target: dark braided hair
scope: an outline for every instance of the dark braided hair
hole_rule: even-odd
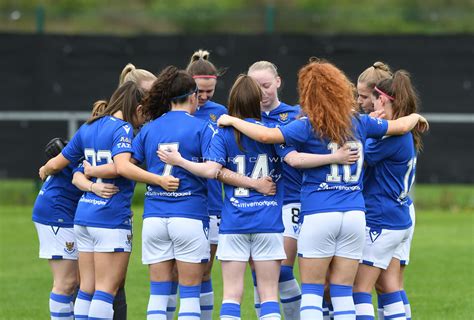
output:
[[[144,112],[147,117],[154,120],[170,110],[172,102],[177,103],[177,104],[186,102],[190,94],[194,92],[196,88],[196,84],[193,78],[184,70],[180,70],[174,66],[168,66],[159,74],[150,91],[144,100],[143,103]]]

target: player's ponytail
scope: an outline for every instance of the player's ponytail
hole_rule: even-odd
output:
[[[210,78],[212,77],[217,78],[225,73],[225,69],[217,69],[213,63],[209,61],[210,52],[200,49],[198,51],[194,52],[190,59],[190,61],[186,69],[186,70],[192,77],[197,78]]]
[[[98,100],[100,101],[96,101],[93,105],[92,112],[92,117],[98,117],[104,114],[104,112],[108,104],[109,103],[105,100]]]
[[[190,95],[196,91],[196,84],[193,78],[184,70],[180,70],[174,66],[168,66],[159,74],[149,93],[143,102],[144,113],[151,119],[156,119],[171,109],[172,103],[177,103],[177,104],[186,102]]]
[[[201,49],[197,50],[199,51],[195,51],[191,57],[190,62],[190,64],[200,59],[207,60],[209,60],[210,53],[208,51]]]
[[[312,58],[309,63],[301,68],[298,73],[298,90],[300,102],[303,114],[306,114],[311,123],[313,128],[318,134],[321,139],[327,139],[340,145],[341,146],[353,137],[352,128],[352,117],[356,103],[354,93],[354,87],[343,72],[331,63],[316,58]]]
[[[144,69],[137,69],[133,64],[129,63],[124,67],[124,68],[121,73],[119,79],[119,86],[128,81],[131,81],[137,83],[140,87],[144,81],[154,81],[156,80],[156,76],[152,73]]]
[[[248,118],[252,118],[257,120],[261,120],[260,102],[262,99],[262,93],[259,84],[249,76],[241,74],[237,78],[232,87],[229,95],[228,106],[229,115],[242,119]],[[241,151],[245,151],[241,144],[241,133],[234,128],[234,135],[239,148]]]
[[[87,121],[89,124],[107,115],[114,115],[116,112],[121,111],[123,116],[123,120],[132,124],[133,125],[135,121],[136,108],[141,104],[144,96],[143,90],[139,88],[137,84],[131,81],[127,81],[117,89],[112,95],[108,103],[105,101],[99,101],[94,104],[93,108],[93,112],[96,111]]]
[[[359,75],[358,79],[358,83],[364,83],[369,89],[373,89],[377,83],[384,79],[392,78],[392,73],[390,67],[386,64],[382,62],[378,61],[371,66],[366,69]]]
[[[378,89],[393,98],[392,102],[393,119],[397,119],[401,117],[409,115],[409,114],[418,112],[419,106],[419,98],[417,93],[411,82],[410,74],[404,70],[398,70],[393,74],[393,78],[380,81],[376,86]],[[415,127],[412,131],[415,147],[417,151],[422,151],[422,145],[421,134]],[[379,97],[380,93],[375,89],[372,94],[376,97]]]

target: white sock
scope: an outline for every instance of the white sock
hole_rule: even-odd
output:
[[[187,286],[179,285],[180,303],[180,307],[178,315],[178,320],[199,320],[201,315],[200,308],[200,298],[199,300],[201,287],[200,285],[194,286]]]
[[[323,296],[322,306],[323,320],[330,320],[329,310],[329,306]]]
[[[310,284],[302,283],[301,289],[302,291],[302,295],[300,313],[300,320],[323,320],[322,309],[322,303],[324,292],[324,285],[320,284]]]
[[[280,301],[282,305],[282,308],[285,319],[298,320],[300,319],[301,293],[301,290],[296,279],[294,277],[293,272],[293,268],[290,266],[281,266],[280,276],[279,281],[279,285]]]
[[[168,300],[171,292],[172,282],[155,282],[151,281],[150,284],[150,296],[148,305],[147,310],[147,320],[167,320],[167,310]]]
[[[385,294],[380,295],[384,308],[384,318],[394,320],[406,320],[405,312],[405,308],[401,296],[400,291],[391,293]]]
[[[356,319],[359,320],[374,320],[375,318],[374,309],[372,303],[372,297],[371,293],[363,292],[355,292],[357,293],[353,293],[353,298],[355,306],[356,315]]]
[[[280,320],[281,318],[279,304],[277,301],[266,301],[261,303],[261,313],[260,320]]]
[[[377,294],[377,302],[378,300],[377,306],[377,310],[378,320],[384,320],[384,311],[382,302],[380,298],[380,294]]]
[[[74,315],[75,319],[83,319],[87,320],[91,303],[93,296],[94,295],[79,290],[76,299],[74,306]]]
[[[71,309],[71,295],[62,295],[51,292],[50,295],[49,305],[50,309],[51,320],[66,320],[73,319],[73,309]]]
[[[176,282],[172,282],[171,287],[171,293],[169,296],[167,307],[166,309],[167,313],[167,320],[173,320],[176,309],[177,303],[177,297],[178,283]]]
[[[96,290],[93,297],[89,310],[89,319],[96,318],[106,320],[112,320],[114,312],[113,307],[114,296],[113,295],[103,291]]]
[[[400,292],[401,294],[402,300],[404,304],[405,310],[405,315],[407,320],[411,320],[411,306],[410,304],[406,293],[405,290],[401,290]]]
[[[212,320],[212,317],[214,305],[214,294],[212,286],[212,282],[213,281],[209,280],[208,281],[202,282],[201,286],[200,301],[201,316],[200,320]]]
[[[240,305],[238,302],[231,300],[224,300],[221,307],[220,315],[220,319],[223,320],[241,320]]]
[[[340,285],[334,284],[330,284],[330,294],[332,303],[334,310],[334,320],[356,320],[356,315],[353,297],[352,294],[352,286]]]

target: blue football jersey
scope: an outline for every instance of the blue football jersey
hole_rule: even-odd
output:
[[[388,126],[387,121],[363,115],[355,115],[352,120],[354,141],[347,142],[353,147],[360,150],[361,156],[355,165],[340,165],[334,164],[303,170],[303,178],[301,195],[302,211],[302,216],[323,212],[359,210],[365,211],[364,199],[362,194],[363,158],[364,143],[368,137],[379,138],[386,133]],[[285,143],[294,146],[297,151],[316,154],[327,154],[336,152],[340,146],[326,139],[321,139],[313,128],[308,118],[304,117],[279,128],[285,139]]]
[[[208,147],[212,134],[209,124],[183,111],[170,111],[144,126],[133,141],[133,158],[140,162],[145,162],[148,171],[160,175],[171,175],[181,180],[178,190],[170,193],[159,186],[147,185],[147,190],[145,194],[144,217],[183,217],[208,221],[206,179],[198,177],[180,167],[169,165],[161,161],[156,153],[159,148],[170,148],[177,149],[184,158],[191,161],[202,162],[204,154]]]
[[[378,140],[370,139],[366,141],[365,156],[365,160],[367,165],[364,180],[364,190],[363,192],[367,208],[366,221],[368,227],[390,229],[405,229],[411,226],[412,223],[409,212],[409,207],[412,202],[408,194],[415,177],[416,165],[416,153],[412,134],[408,133],[401,136],[391,136]]]
[[[222,183],[217,180],[211,179],[207,179],[208,197],[208,211],[209,215],[220,215],[222,208],[223,204]],[[213,129],[217,129],[217,120],[222,114],[227,114],[227,110],[224,106],[217,103],[211,101],[207,101],[203,106],[199,107],[193,115],[197,118],[207,121],[211,124]]]
[[[56,174],[48,177],[43,184],[34,204],[33,211],[32,220],[42,224],[61,227],[73,227],[75,214],[78,202],[83,193],[72,184],[73,167],[71,164]]]
[[[208,121],[214,125],[215,126],[217,126],[217,121],[221,115],[226,114],[227,114],[227,110],[226,107],[220,104],[216,103],[212,101],[207,101],[205,104],[197,108],[195,113],[193,114],[196,118]]]
[[[234,128],[219,128],[218,132],[213,138],[206,158],[211,161],[218,162],[228,169],[255,179],[265,176],[270,175],[277,184],[277,193],[273,196],[265,196],[252,189],[240,188],[229,185],[224,185],[225,195],[224,207],[222,211],[219,233],[226,234],[271,233],[280,232],[284,230],[281,213],[284,189],[283,184],[281,164],[281,158],[284,154],[277,153],[278,146],[259,143],[241,134],[241,144],[244,150],[240,150],[234,136]],[[245,119],[250,122],[260,123],[252,119]]]
[[[131,153],[132,151],[133,127],[128,123],[120,119],[110,116],[105,116],[90,124],[84,123],[62,152],[63,156],[68,159],[71,163],[75,164],[83,157],[94,166],[113,163],[113,157],[118,154],[126,152]],[[74,223],[78,225],[105,228],[114,228],[131,229],[131,224],[130,219],[131,213],[130,209],[135,183],[123,177],[112,179],[106,179],[90,178],[93,181],[115,184],[121,190],[109,199],[102,198],[96,195],[92,192],[87,192],[80,198],[75,217]]]
[[[301,190],[302,176],[303,174],[301,170],[292,167],[283,162],[284,195],[284,205],[291,203],[299,203]],[[301,110],[299,106],[291,106],[281,102],[279,106],[269,112],[262,112],[262,121],[266,126],[273,127],[279,127],[287,124],[293,121],[301,114]]]

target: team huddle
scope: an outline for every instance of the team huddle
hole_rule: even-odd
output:
[[[33,217],[40,243],[40,258],[48,259],[54,280],[49,302],[51,319],[126,319],[125,279],[132,246],[132,219],[131,202],[136,182],[146,183],[142,236],[142,262],[149,266],[150,288],[147,319],[174,320],[179,295],[178,320],[212,319],[214,300],[211,272],[214,259],[219,260],[222,268],[223,292],[220,319],[240,319],[245,269],[250,263],[254,285],[255,310],[258,318],[268,320],[281,319],[281,309],[285,319],[361,319],[376,319],[371,294],[375,287],[378,298],[378,319],[411,319],[410,305],[403,286],[403,271],[408,263],[415,218],[414,208],[409,193],[415,174],[417,153],[421,150],[421,133],[428,129],[428,122],[417,113],[418,99],[408,73],[402,70],[392,73],[387,65],[377,62],[360,74],[356,88],[341,70],[329,62],[312,58],[298,73],[299,106],[282,103],[277,96],[281,81],[274,63],[262,61],[252,64],[246,74],[239,75],[230,90],[227,107],[211,101],[221,72],[210,62],[208,51],[199,50],[193,54],[185,71],[169,65],[158,76],[129,64],[122,71],[119,86],[108,101],[96,102],[89,118],[68,143],[56,138],[47,146],[48,161],[39,171],[40,178],[45,181],[34,206]],[[297,256],[301,283],[295,279],[293,268]]]

